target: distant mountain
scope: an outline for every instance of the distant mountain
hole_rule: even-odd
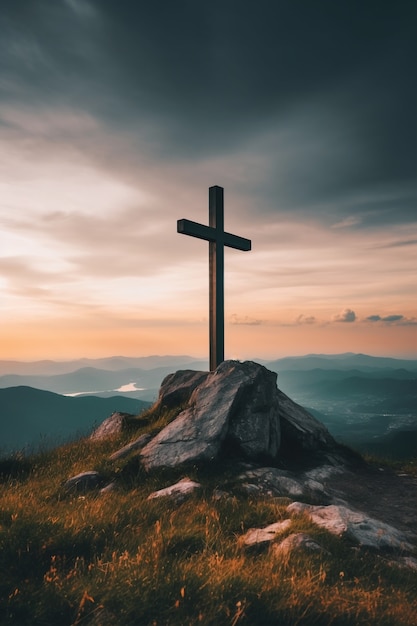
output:
[[[272,361],[268,361],[266,365],[268,368],[279,372],[284,370],[291,371],[298,370],[325,369],[335,369],[342,370],[359,369],[362,371],[388,368],[391,369],[397,369],[404,368],[408,370],[417,371],[417,360],[412,360],[398,359],[386,357],[376,357],[363,354],[345,353],[336,355],[314,354],[297,357],[287,357]]]
[[[317,381],[308,385],[307,388],[313,388],[316,395],[321,394],[327,397],[339,396],[366,395],[374,395],[382,398],[392,396],[410,396],[415,398],[417,408],[417,378],[405,379],[388,378],[384,376],[377,378],[369,378],[361,376],[350,376],[341,380],[325,381]]]
[[[150,404],[137,399],[132,399],[121,396],[114,396],[110,398],[99,398],[91,396],[72,398],[28,387],[20,386],[0,390],[0,454],[6,454],[13,450],[21,449],[26,446],[50,445],[59,443],[66,439],[82,434],[88,433],[94,425],[100,423],[115,411],[138,414]]]
[[[0,377],[0,388],[20,386],[27,386],[62,394],[79,394],[108,395],[116,392],[121,393],[120,388],[130,385],[135,387],[138,391],[131,390],[130,396],[150,400],[155,399],[162,381],[164,377],[173,371],[171,365],[147,370],[146,369],[132,368],[114,371],[85,367],[69,373],[50,376],[40,375],[26,375],[8,374]],[[191,364],[187,363],[186,369],[205,369],[203,362],[195,361]]]
[[[93,359],[84,358],[68,361],[58,361],[46,360],[30,362],[10,361],[0,361],[0,375],[15,374],[26,376],[33,375],[49,376],[69,373],[86,367],[114,371],[132,368],[137,368],[147,370],[159,367],[169,367],[174,371],[185,366],[197,363],[204,364],[203,370],[208,368],[208,361],[201,361],[190,356],[182,355],[175,356],[171,355],[163,356],[156,356],[136,357],[128,357],[118,356],[105,358]]]

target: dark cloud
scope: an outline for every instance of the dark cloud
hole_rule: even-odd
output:
[[[145,154],[163,164],[194,163],[227,154],[230,164],[249,152],[254,155],[251,174],[238,181],[241,193],[258,201],[258,214],[289,213],[303,219],[313,218],[350,228],[381,227],[397,222],[415,222],[415,188],[411,185],[416,173],[415,112],[416,4],[410,0],[371,2],[358,1],[262,0],[235,0],[198,3],[191,0],[140,2],[133,0],[39,0],[32,2],[5,0],[1,13],[0,64],[2,75],[2,104],[8,107],[30,107],[35,116],[46,109],[91,116],[106,133],[106,140],[57,125],[31,132],[51,147],[71,142],[111,168],[125,169],[127,160],[137,171]],[[3,130],[16,137],[23,132],[10,117],[3,119]]]
[[[350,323],[355,322],[357,318],[356,313],[352,310],[348,308],[336,315],[333,319],[333,321],[339,322]]]
[[[409,318],[403,315],[399,314],[394,314],[385,316],[381,316],[377,314],[366,317],[366,321],[373,323],[377,322],[390,325],[408,326],[412,325],[412,326],[417,324],[417,318]]]
[[[371,315],[366,318],[366,320],[372,322],[377,322],[382,320],[380,319],[382,319],[380,315]]]
[[[404,319],[404,316],[402,315],[390,315],[382,318],[382,321],[387,322],[396,322],[400,321]]]

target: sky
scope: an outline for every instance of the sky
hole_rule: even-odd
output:
[[[206,358],[208,354],[208,243],[176,232],[176,221],[182,218],[208,224],[208,188],[216,184],[225,188],[225,230],[252,240],[251,252],[225,249],[225,358],[252,359],[316,353],[354,352],[415,358],[417,354],[416,67],[416,2],[412,0],[217,0],[2,0],[0,35],[0,359],[38,360],[117,355],[184,354]]]

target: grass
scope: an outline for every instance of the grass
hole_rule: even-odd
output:
[[[308,626],[412,625],[416,623],[417,597],[414,572],[389,565],[377,555],[357,550],[346,541],[334,537],[302,517],[294,518],[291,527],[285,534],[302,531],[311,533],[332,554],[324,556],[297,553],[278,557],[271,546],[263,551],[245,551],[239,539],[248,528],[263,526],[286,518],[287,499],[246,497],[242,495],[216,500],[212,496],[213,489],[222,485],[225,474],[231,476],[230,466],[207,469],[190,468],[189,476],[203,483],[202,492],[179,504],[165,500],[146,500],[153,490],[167,486],[185,474],[161,473],[146,475],[136,461],[127,459],[111,465],[106,458],[126,442],[126,436],[103,442],[78,441],[37,455],[0,462],[0,624],[22,626],[81,626],[85,625],[144,626],[198,625],[217,626]],[[63,496],[62,484],[70,476],[92,468],[108,474],[109,480],[117,476],[120,488],[104,495]],[[175,416],[160,414],[138,430],[135,436],[165,424]]]

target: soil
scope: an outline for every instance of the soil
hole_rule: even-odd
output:
[[[417,537],[417,476],[400,472],[396,472],[390,468],[382,466],[378,467],[364,464],[342,474],[333,474],[326,482],[326,488],[332,491],[334,495],[338,496],[357,509],[366,513],[373,517],[393,526],[399,530],[411,532]]]

